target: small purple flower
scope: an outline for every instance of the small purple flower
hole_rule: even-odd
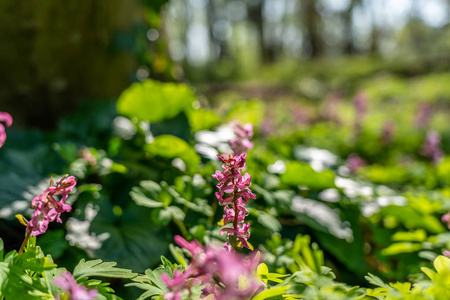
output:
[[[10,114],[5,112],[1,112],[0,110],[0,149],[2,147],[5,141],[7,136],[6,134],[4,125],[2,124],[1,123],[6,123],[4,124],[8,127],[12,126],[13,120]]]
[[[389,145],[392,141],[393,136],[395,127],[394,122],[391,120],[390,120],[386,122],[383,127],[381,137],[382,143],[386,145]]]
[[[368,99],[365,94],[361,91],[357,93],[357,94],[353,100],[354,111],[355,113],[354,125],[355,135],[358,136],[360,135],[363,120],[367,112],[368,100]]]
[[[32,236],[36,236],[45,233],[50,222],[56,221],[62,224],[62,221],[60,217],[62,212],[69,212],[71,208],[70,204],[65,204],[68,195],[76,184],[75,177],[66,175],[57,182],[54,187],[53,184],[40,195],[35,197],[32,201],[31,207],[35,209],[32,219],[27,223],[27,230]],[[59,200],[54,196],[61,196]]]
[[[53,280],[54,284],[61,288],[65,293],[69,295],[68,299],[75,300],[93,300],[97,296],[98,292],[96,289],[87,290],[85,286],[81,285],[78,285],[76,281],[70,272],[66,271],[66,272],[62,274],[58,277]],[[56,299],[60,299],[58,295]]]
[[[430,159],[435,164],[443,157],[444,153],[441,149],[441,137],[439,133],[435,131],[428,131],[426,136],[425,139],[424,143],[421,148],[420,151],[422,155]]]
[[[353,103],[356,115],[361,118],[366,114],[367,110],[368,99],[364,93],[365,92],[359,91],[361,92],[358,92],[353,100]]]
[[[423,128],[427,126],[432,116],[433,112],[432,106],[430,104],[426,103],[420,103],[417,111],[415,117],[414,122],[417,128]]]
[[[338,112],[339,107],[341,102],[341,98],[338,94],[334,94],[326,101],[324,110],[323,117],[326,121],[329,121],[339,125],[341,122]]]
[[[351,153],[347,159],[346,164],[350,170],[350,171],[352,174],[356,174],[360,168],[366,165],[366,161],[356,154],[355,153]]]

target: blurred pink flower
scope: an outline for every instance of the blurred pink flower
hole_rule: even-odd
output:
[[[6,123],[4,124],[8,127],[12,126],[13,120],[10,114],[5,112],[1,112],[0,110],[0,149],[2,147],[5,141],[7,136],[6,134],[4,125],[2,124],[1,123]]]
[[[66,271],[66,272],[62,274],[58,277],[54,279],[54,284],[60,287],[64,292],[70,294],[68,299],[75,300],[93,300],[97,296],[98,292],[96,289],[87,290],[84,285],[78,285],[76,281],[70,272]],[[60,299],[60,297],[56,295],[56,299]]]
[[[381,137],[382,143],[386,145],[389,145],[392,141],[395,128],[395,125],[393,121],[391,120],[387,120],[389,121],[386,121],[383,127]]]
[[[428,103],[420,103],[417,110],[414,121],[415,125],[419,128],[423,128],[427,126],[433,114],[433,110],[431,105]]]
[[[352,174],[356,174],[358,170],[362,167],[366,165],[366,161],[356,154],[355,153],[351,153],[347,159],[346,164],[350,170],[350,171]]]
[[[368,100],[368,99],[364,93],[365,92],[359,91],[356,95],[353,100],[354,111],[355,113],[354,126],[355,136],[357,136],[358,137],[361,133],[363,120],[367,112]]]
[[[441,220],[450,230],[450,212],[445,214],[444,214],[441,219]]]
[[[239,122],[230,122],[229,125],[234,128],[234,133],[237,139],[229,141],[229,143],[235,156],[239,155],[246,152],[253,147],[254,145],[250,140],[253,135],[253,126],[250,122],[244,125]]]
[[[166,273],[160,276],[170,291],[163,295],[165,300],[177,300],[182,299],[183,295],[190,294],[190,290],[193,285],[198,284],[204,285],[202,298],[212,294],[216,300],[228,300],[249,299],[258,291],[262,288],[262,284],[255,275],[258,262],[253,259],[247,259],[243,256],[235,252],[231,252],[212,246],[200,248],[197,241],[188,242],[179,236],[175,236],[175,241],[181,246],[191,252],[192,258],[190,263],[183,272],[176,269],[171,279]],[[247,284],[243,286],[238,283],[244,278]]]
[[[424,143],[421,148],[420,151],[422,155],[430,159],[431,159],[432,162],[436,164],[444,155],[444,153],[441,149],[441,137],[439,133],[435,131],[428,131],[426,136],[425,139]]]

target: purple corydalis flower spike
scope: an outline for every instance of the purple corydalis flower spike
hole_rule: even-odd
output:
[[[44,191],[41,195],[35,197],[32,201],[31,207],[35,209],[32,219],[28,222],[27,229],[31,236],[36,236],[45,233],[50,222],[56,221],[62,224],[62,221],[60,217],[62,212],[68,212],[71,210],[71,206],[65,203],[68,195],[76,184],[75,177],[66,175],[57,182],[55,186],[51,186]],[[59,195],[61,199],[54,198]]]
[[[251,184],[251,176],[247,173],[242,175],[242,170],[245,166],[245,160],[247,155],[244,153],[234,157],[232,155],[228,158],[218,155],[219,160],[223,162],[223,171],[217,171],[211,176],[220,182],[216,185],[219,191],[215,193],[220,205],[224,206],[224,211],[223,218],[224,224],[232,223],[234,227],[228,228],[222,228],[221,234],[227,234],[228,240],[223,246],[230,252],[234,246],[235,249],[238,245],[252,249],[247,241],[250,235],[250,223],[244,223],[247,212],[245,206],[250,199],[256,199],[256,197],[249,188]],[[233,245],[229,242],[234,238]]]
[[[2,124],[1,123],[6,123],[4,124],[8,127],[12,126],[13,120],[10,114],[5,112],[1,112],[0,110],[0,149],[1,148],[6,140],[7,136],[6,134],[4,125]]]

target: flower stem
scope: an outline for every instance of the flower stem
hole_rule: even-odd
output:
[[[184,237],[187,237],[188,233],[187,229],[184,224],[184,223],[178,220],[174,219],[173,220],[173,221],[179,228],[181,232]]]
[[[27,230],[27,233],[25,238],[19,250],[18,254],[19,256],[22,252],[23,254],[24,249],[26,246],[29,239],[31,235],[31,232]]]

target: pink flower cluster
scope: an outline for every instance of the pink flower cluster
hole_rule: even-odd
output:
[[[215,300],[227,300],[250,299],[254,294],[260,290],[262,286],[260,281],[255,276],[256,267],[259,262],[255,259],[244,259],[244,257],[236,253],[230,253],[222,249],[215,247],[204,247],[196,241],[188,242],[178,235],[174,239],[177,244],[186,249],[193,255],[190,263],[183,272],[176,269],[171,279],[167,274],[163,274],[161,278],[170,290],[164,296],[164,300],[179,300],[187,294],[189,300],[191,297],[191,287],[199,284],[203,285],[202,298],[213,295]],[[244,287],[241,282],[245,282]]]
[[[0,112],[0,122],[6,123],[4,124],[8,127],[12,126],[13,120],[10,114],[5,112]],[[3,124],[0,123],[0,148],[2,147],[5,141],[7,136],[5,132],[5,128]]]
[[[75,300],[94,300],[98,293],[96,289],[87,290],[85,286],[81,285],[78,285],[76,281],[70,272],[66,271],[66,272],[62,274],[58,277],[53,280],[54,284],[61,288],[64,292],[70,294],[68,299]],[[58,296],[56,296],[56,299],[62,299]],[[67,298],[62,298],[65,299]]]
[[[221,171],[217,170],[212,177],[220,182],[216,185],[219,191],[215,193],[220,205],[224,206],[224,212],[223,216],[224,224],[232,223],[234,227],[229,227],[221,229],[221,234],[227,234],[228,240],[223,246],[230,251],[240,245],[242,247],[251,248],[247,241],[250,235],[250,223],[244,223],[247,212],[245,206],[250,199],[256,199],[256,197],[249,188],[251,184],[251,177],[247,172],[243,176],[241,172],[245,165],[247,155],[244,153],[234,157],[232,155],[228,158],[218,155],[219,160],[223,163],[222,168],[225,170]]]
[[[72,176],[64,175],[53,187],[53,179],[51,182],[50,187],[46,189],[43,193],[35,197],[32,201],[31,208],[35,209],[32,219],[27,223],[27,231],[30,235],[35,236],[45,233],[50,222],[56,221],[62,223],[60,216],[62,212],[67,212],[71,210],[71,206],[69,204],[65,204],[68,195],[76,184],[75,178]],[[59,200],[56,196],[62,196]]]
[[[250,123],[243,125],[239,122],[230,122],[230,126],[234,127],[234,133],[237,139],[229,141],[231,147],[233,152],[236,156],[246,152],[254,146],[253,142],[250,141],[253,135],[253,125]]]

